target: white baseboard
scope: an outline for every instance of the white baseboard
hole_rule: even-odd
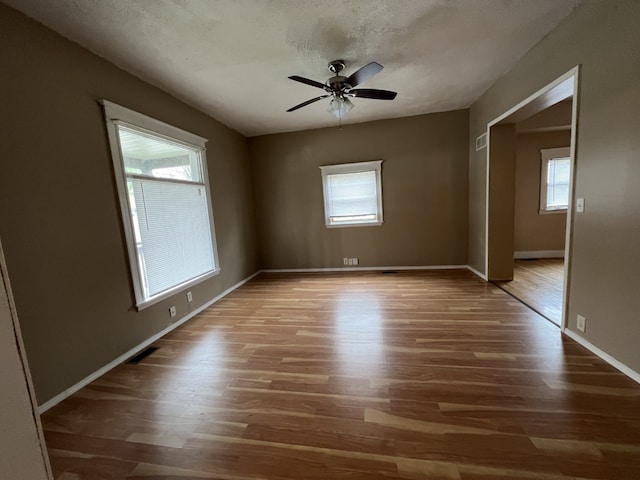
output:
[[[590,342],[571,330],[564,328],[563,333],[593,353],[630,378],[640,384],[640,374],[622,363],[613,357],[591,343]]]
[[[486,274],[482,273],[474,268],[468,265],[467,264],[466,268],[473,273],[482,279],[486,281],[487,281],[487,277]]]
[[[258,271],[227,289],[203,305],[189,313],[161,331],[116,358],[112,361],[54,397],[44,403],[38,407],[38,413],[42,414],[63,400],[69,397],[87,385],[117,366],[141,351],[165,335],[188,321],[201,312],[250,280],[261,272]]]
[[[459,269],[467,269],[467,265],[439,265],[437,266],[386,266],[364,267],[355,266],[345,267],[308,268],[294,269],[262,269],[259,273],[307,273],[330,272],[342,272],[365,271],[395,271],[418,270],[436,270]]]
[[[552,258],[564,258],[565,254],[565,250],[539,250],[537,251],[518,251],[514,252],[514,259],[529,259]]]

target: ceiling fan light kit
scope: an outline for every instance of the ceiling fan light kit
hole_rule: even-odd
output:
[[[327,111],[335,116],[339,119],[343,118],[354,106],[354,105],[348,98],[339,96],[334,96],[331,100],[327,109]]]
[[[355,89],[355,87],[369,79],[381,71],[384,67],[376,62],[372,62],[364,66],[348,77],[340,75],[346,64],[343,60],[334,60],[328,64],[328,68],[335,75],[327,80],[325,84],[296,75],[288,77],[292,80],[325,90],[326,94],[309,100],[290,108],[286,112],[291,112],[325,98],[332,97],[327,110],[340,120],[355,106],[348,97],[357,97],[384,100],[393,100],[398,93],[392,91],[373,89]]]

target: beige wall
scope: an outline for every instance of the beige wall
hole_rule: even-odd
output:
[[[556,132],[522,133],[516,136],[515,206],[514,247],[515,252],[529,251],[564,250],[566,231],[566,213],[539,214],[541,162],[540,150],[544,149],[570,146],[570,131],[560,131]]]
[[[495,206],[490,211],[488,226],[489,230],[488,277],[491,281],[513,280],[514,224],[516,144],[515,124],[505,124],[503,125],[496,125],[491,128],[490,138],[491,160],[489,198],[490,203]]]
[[[572,118],[572,97],[549,107],[530,117],[516,124],[516,133],[529,133],[551,131],[561,129],[570,129]]]
[[[260,257],[263,268],[304,268],[343,267],[343,257],[359,257],[361,266],[467,265],[467,165],[468,111],[457,111],[344,126],[341,132],[338,127],[250,138],[252,170],[260,243]],[[327,229],[324,224],[322,184],[319,166],[382,159],[382,177],[384,224],[379,226]]]
[[[0,118],[0,144],[2,148],[0,187],[0,229],[39,403],[43,403],[169,325],[168,306],[176,304],[179,319],[190,311],[182,293],[140,312],[135,311],[125,243],[103,116],[98,99],[107,99],[209,139],[207,150],[221,274],[191,289],[194,309],[257,270],[257,262],[247,140],[241,135],[12,10],[0,4],[0,48],[2,111]]]
[[[640,30],[636,27],[640,14],[640,2],[625,0],[606,2],[584,0],[572,15],[521,59],[511,71],[495,83],[470,109],[469,206],[469,262],[475,269],[484,270],[486,151],[475,152],[475,138],[486,129],[487,123],[577,65],[581,64],[579,89],[575,196],[586,198],[585,212],[574,217],[569,298],[569,328],[635,371],[640,372],[638,298],[640,287],[640,166],[638,155],[640,148],[640,61]],[[587,331],[582,335],[575,327],[577,313],[587,316]]]

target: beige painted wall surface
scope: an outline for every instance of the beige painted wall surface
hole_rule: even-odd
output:
[[[7,7],[0,4],[0,63],[4,66],[0,82],[3,114],[0,118],[0,142],[2,149],[0,187],[0,228],[31,369],[39,403],[51,398],[169,325],[168,306],[176,304],[179,319],[190,311],[185,295],[179,294],[138,313],[135,308],[123,231],[102,110],[97,101],[104,98],[209,139],[207,153],[220,262],[221,274],[191,289],[194,297],[193,310],[258,269],[247,141],[243,136],[136,78]]]
[[[572,118],[572,99],[570,98],[549,107],[541,111],[537,114],[522,121],[516,124],[516,130],[518,134],[523,132],[532,133],[535,131],[548,131],[561,128],[570,129]]]
[[[564,250],[566,231],[566,213],[539,214],[541,162],[540,150],[543,149],[570,146],[570,131],[519,134],[516,138],[515,205],[514,248],[516,252],[527,251]]]
[[[29,372],[23,355],[18,323],[14,317],[15,311],[10,306],[11,289],[6,274],[2,247],[0,243],[0,384],[3,390],[0,399],[0,478],[9,480],[13,479],[44,480],[50,478],[44,443],[44,438],[32,401],[28,376]]]
[[[489,230],[490,248],[488,252],[488,279],[492,281],[505,281],[513,279],[514,265],[514,224],[515,190],[516,144],[515,124],[493,125],[490,134],[491,163],[490,176],[489,201],[494,207],[491,211],[488,224]]]
[[[467,165],[468,111],[450,112],[344,126],[341,132],[339,127],[250,138],[250,145],[262,268],[304,268],[343,267],[343,257],[358,257],[362,266],[467,265],[467,192],[468,180]],[[327,229],[324,224],[324,212],[320,166],[382,159],[382,177],[384,225],[378,226]]]
[[[628,0],[605,2],[585,0],[571,16],[520,60],[512,70],[498,81],[470,108],[470,207],[469,262],[475,268],[484,268],[484,232],[486,152],[475,152],[475,137],[485,130],[487,123],[575,66],[581,64],[579,92],[575,196],[586,198],[585,212],[574,217],[569,299],[569,328],[578,334],[575,324],[576,313],[587,317],[586,339],[635,371],[640,373],[640,351],[637,346],[640,335],[640,274],[640,162],[637,155],[640,150],[640,61],[640,30],[636,24],[640,14],[640,2]]]

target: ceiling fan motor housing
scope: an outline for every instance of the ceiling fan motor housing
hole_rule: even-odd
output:
[[[327,85],[332,93],[347,93],[353,87],[346,82],[347,78],[343,76],[337,75],[327,80]]]
[[[336,60],[329,62],[328,66],[329,70],[337,75],[339,75],[341,71],[345,68],[345,64],[344,60]]]
[[[329,62],[328,69],[336,75],[327,80],[326,84],[328,88],[328,92],[333,94],[334,96],[339,95],[343,95],[347,91],[352,88],[347,82],[346,84],[347,77],[340,75],[341,71],[345,68],[345,64],[344,60],[336,60]]]

